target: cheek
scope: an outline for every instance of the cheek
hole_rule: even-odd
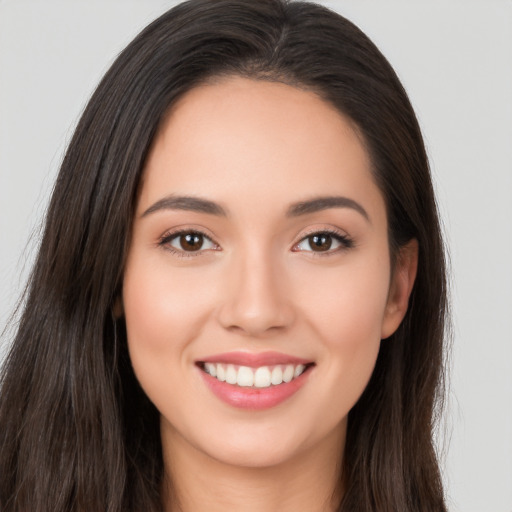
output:
[[[203,282],[197,271],[193,274],[185,269],[173,271],[163,262],[133,257],[128,263],[123,284],[123,305],[125,315],[130,355],[136,373],[149,373],[159,367],[165,367],[175,363],[185,364],[187,353],[186,349],[190,341],[197,337],[210,310],[213,297],[207,287],[202,286]]]
[[[171,269],[165,262],[165,258],[151,258],[146,254],[138,258],[134,250],[127,264],[123,284],[123,305],[126,324],[129,355],[136,376],[142,388],[159,411],[166,417],[179,422],[175,415],[189,406],[186,398],[198,392],[186,378],[192,360],[191,349],[193,342],[200,334],[214,298],[208,288],[203,286],[205,276],[198,272],[193,275],[185,269]],[[181,393],[169,392],[179,389]]]
[[[321,366],[325,375],[326,394],[338,403],[342,411],[350,409],[362,393],[373,371],[381,342],[381,329],[386,307],[389,285],[389,267],[386,260],[376,262],[367,261],[365,265],[347,265],[346,272],[343,268],[334,270],[329,276],[321,272],[309,273],[309,278],[313,284],[306,293],[304,285],[297,291],[301,296],[302,317],[306,320],[309,329],[322,346],[322,355]]]
[[[307,272],[307,283],[304,279],[297,283],[294,293],[301,308],[301,315],[320,333],[324,333],[321,337],[327,343],[334,346],[354,343],[354,351],[366,340],[380,339],[380,334],[388,297],[390,272],[388,261],[366,259],[360,263],[333,268],[330,273],[321,268]]]

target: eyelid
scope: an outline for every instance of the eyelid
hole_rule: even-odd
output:
[[[202,228],[190,226],[180,226],[167,231],[158,239],[157,245],[179,257],[196,257],[213,250],[217,251],[222,250],[212,235]],[[328,256],[354,247],[354,242],[351,236],[344,231],[332,226],[330,227],[321,227],[313,228],[301,234],[300,238],[291,248],[292,252],[303,252],[310,253],[314,256]],[[169,242],[183,234],[198,234],[211,242],[215,248],[200,249],[196,251],[187,251],[171,246]],[[318,251],[298,249],[298,245],[305,241],[309,237],[313,235],[322,235],[320,234],[328,235],[335,239],[341,246],[324,251]]]
[[[300,238],[292,247],[292,252],[303,252],[310,253],[315,256],[328,256],[354,247],[354,239],[344,231],[334,227],[323,228],[319,227],[317,228],[311,229],[304,233],[302,233]],[[325,251],[318,251],[298,249],[299,244],[303,243],[308,238],[314,235],[322,235],[320,234],[328,235],[340,243],[340,247],[339,247]]]
[[[159,237],[157,245],[179,257],[186,257],[184,258],[200,256],[206,251],[221,250],[220,246],[211,235],[206,233],[204,229],[193,227],[179,227],[167,231],[160,237]],[[170,245],[170,242],[174,239],[185,234],[197,234],[210,241],[215,247],[214,249],[210,248],[206,249],[200,249],[196,251],[187,251],[179,249]]]

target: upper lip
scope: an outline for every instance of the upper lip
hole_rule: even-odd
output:
[[[197,361],[199,363],[223,363],[256,368],[262,366],[285,365],[290,364],[297,365],[301,364],[306,365],[313,361],[286,354],[273,351],[267,351],[258,353],[239,351],[229,352],[211,355]]]

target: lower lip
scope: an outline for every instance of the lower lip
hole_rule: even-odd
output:
[[[263,388],[243,387],[222,382],[203,371],[199,370],[206,384],[215,395],[223,401],[231,406],[242,409],[255,410],[264,410],[274,407],[288,399],[298,391],[306,381],[310,372],[310,367],[305,372],[288,383],[284,383]]]

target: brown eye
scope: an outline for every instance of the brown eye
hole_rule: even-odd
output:
[[[349,249],[354,246],[353,241],[347,236],[341,234],[328,232],[317,232],[309,235],[302,239],[293,249],[295,251],[307,252],[324,253],[331,254],[343,249]]]
[[[320,252],[326,251],[330,249],[332,245],[332,239],[331,235],[322,233],[323,234],[315,234],[308,237],[307,238],[309,245],[313,251]]]
[[[218,246],[207,236],[200,232],[192,231],[184,231],[173,234],[164,237],[160,243],[162,245],[167,246],[176,252],[180,253],[201,253],[201,251],[208,250],[218,249]]]
[[[179,236],[179,244],[181,249],[185,251],[197,251],[201,249],[203,244],[203,235],[196,233],[186,233],[188,234],[183,234]]]

